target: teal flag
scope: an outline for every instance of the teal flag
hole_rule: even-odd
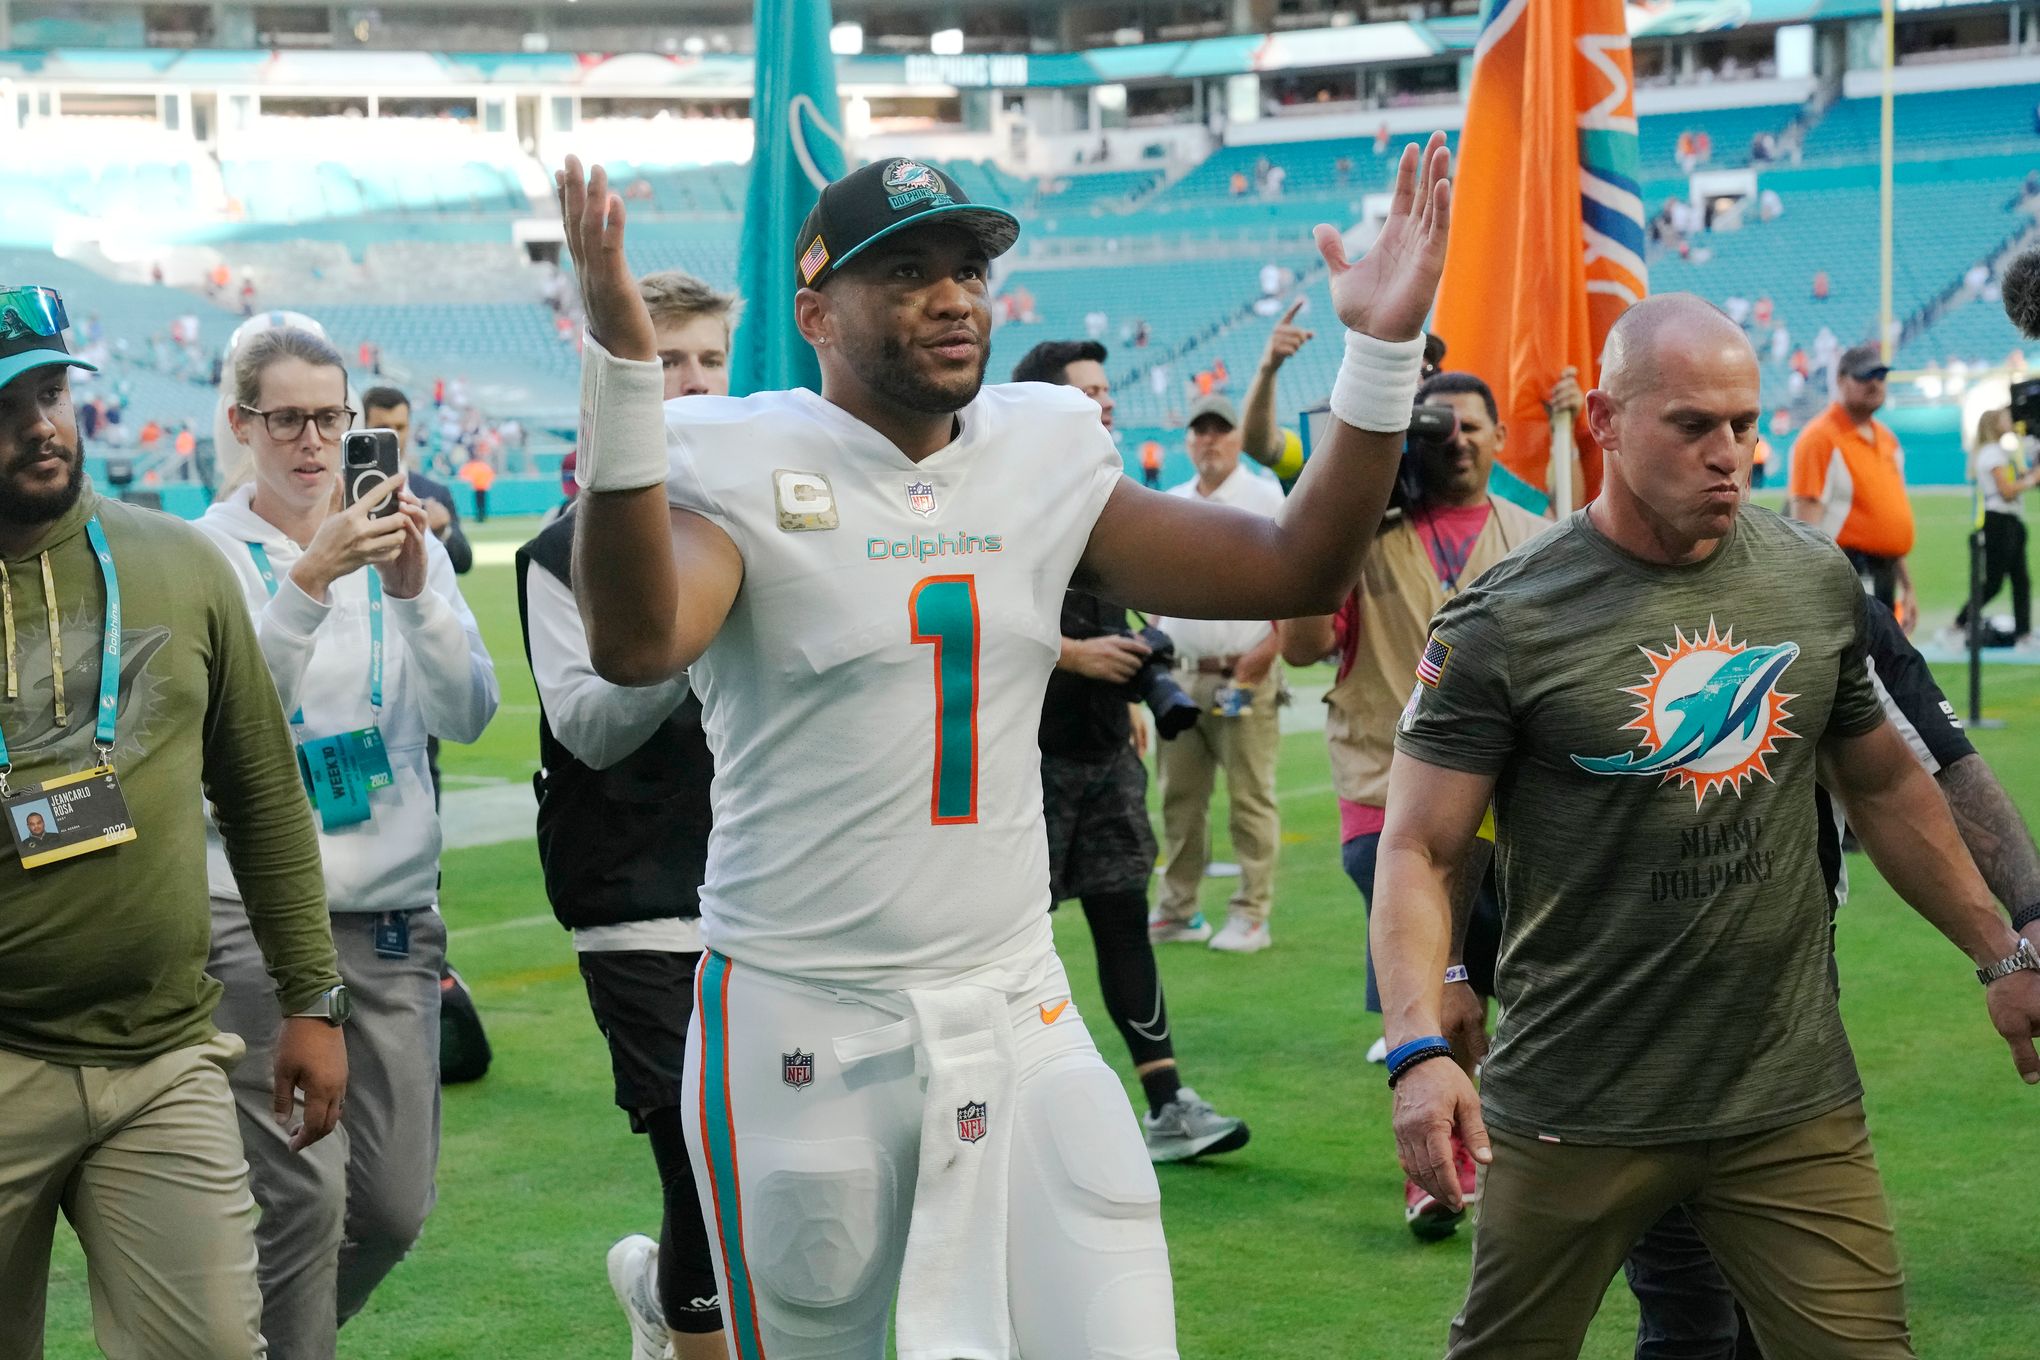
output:
[[[732,372],[733,395],[803,386],[820,390],[820,371],[814,354],[794,325],[796,234],[823,186],[845,174],[841,116],[829,37],[832,21],[829,0],[757,0],[755,29],[757,50],[752,111],[755,138],[742,232],[739,285],[747,310],[735,341]]]

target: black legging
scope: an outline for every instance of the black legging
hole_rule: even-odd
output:
[[[1979,600],[1986,606],[2009,580],[2011,587],[2015,637],[2024,638],[2031,630],[2031,602],[2027,555],[2027,529],[2022,516],[1987,510],[1983,524],[1985,575]],[[1966,602],[1956,619],[1956,627],[1966,630],[1969,623],[1969,608]]]
[[[659,1172],[663,1195],[657,1286],[662,1308],[670,1330],[692,1335],[719,1331],[722,1326],[710,1248],[684,1137],[683,1113],[677,1105],[644,1112],[641,1117]]]
[[[1106,1010],[1126,1043],[1136,1066],[1174,1057],[1163,995],[1147,925],[1148,903],[1144,891],[1131,890],[1114,893],[1088,895],[1079,899],[1091,929]]]

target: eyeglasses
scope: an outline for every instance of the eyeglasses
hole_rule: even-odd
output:
[[[331,442],[338,440],[349,428],[356,413],[353,408],[344,406],[324,408],[309,412],[296,408],[282,408],[266,411],[242,402],[239,409],[262,418],[269,437],[279,441],[295,440],[301,436],[308,422],[313,424],[324,441]]]
[[[0,341],[56,337],[70,325],[62,298],[53,288],[29,286],[0,287]]]

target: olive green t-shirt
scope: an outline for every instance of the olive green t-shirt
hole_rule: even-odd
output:
[[[16,790],[94,766],[106,593],[85,522],[99,515],[120,588],[121,643],[116,732],[111,756],[137,839],[35,869],[22,869],[11,837],[0,829],[0,1049],[49,1062],[78,1066],[127,1066],[209,1039],[221,985],[206,974],[211,930],[206,856],[206,805],[212,803],[259,944],[285,1014],[300,1010],[338,981],[315,828],[276,691],[231,568],[208,538],[168,515],[101,498],[90,486],[30,551],[2,561],[12,608],[12,697],[0,687],[0,716]],[[56,721],[50,615],[57,615],[66,717]],[[47,554],[54,597],[46,596],[41,558]]]
[[[1492,569],[1440,611],[1396,743],[1403,753],[1454,770],[1495,775],[1502,941],[1496,984],[1503,1011],[1482,1084],[1485,1118],[1511,1133],[1587,1143],[1645,1144],[1730,1136],[1784,1126],[1835,1109],[1861,1093],[1830,976],[1828,897],[1816,854],[1816,748],[1823,735],[1860,736],[1883,722],[1859,630],[1858,581],[1842,555],[1826,538],[1766,510],[1746,508],[1707,560],[1677,567],[1644,562],[1613,545],[1580,513]]]

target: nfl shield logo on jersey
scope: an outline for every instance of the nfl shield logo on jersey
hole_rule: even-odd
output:
[[[924,482],[911,482],[906,487],[907,506],[914,512],[924,517],[932,516],[936,508],[935,490],[932,484]]]
[[[960,1107],[957,1112],[958,1133],[961,1141],[973,1144],[981,1140],[987,1133],[987,1108],[985,1102],[973,1102]]]
[[[788,1087],[798,1090],[808,1087],[813,1081],[813,1053],[796,1050],[782,1055],[782,1080]]]

